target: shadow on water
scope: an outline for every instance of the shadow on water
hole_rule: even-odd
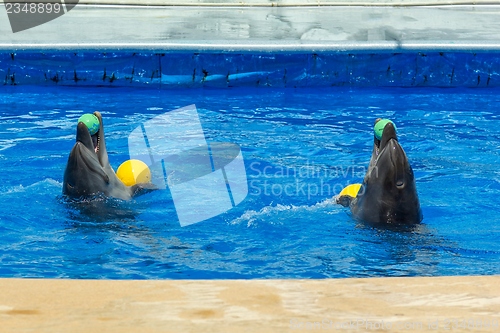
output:
[[[361,276],[433,276],[442,275],[443,263],[448,262],[476,263],[489,261],[493,258],[500,258],[499,252],[494,251],[468,248],[467,245],[458,243],[448,237],[441,235],[429,225],[422,223],[411,225],[375,225],[357,221],[355,227],[359,232],[359,247],[354,252],[354,264],[363,268]],[[473,274],[467,264],[447,273],[451,275],[464,275]],[[486,272],[494,270],[486,264],[482,269]],[[491,258],[485,261],[486,257]]]
[[[59,202],[66,206],[66,213],[68,218],[72,221],[77,223],[80,222],[131,222],[135,221],[140,213],[139,209],[136,207],[137,203],[133,201],[124,201],[119,199],[109,198],[101,195],[90,197],[73,199],[62,195],[57,198]]]
[[[347,218],[351,221],[351,246],[348,252],[343,258],[343,274],[350,277],[354,276],[363,277],[388,276],[430,276],[439,275],[439,264],[441,260],[443,246],[450,246],[450,242],[445,240],[430,227],[423,223],[407,225],[395,224],[372,224]],[[319,258],[323,263],[326,275],[338,274],[339,264],[334,262],[334,258],[327,255]]]

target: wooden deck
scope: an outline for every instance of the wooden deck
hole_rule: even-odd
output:
[[[282,332],[301,331],[380,332],[498,332],[500,316],[500,276],[464,277],[333,279],[321,280],[182,280],[144,281],[13,279],[0,279],[0,332],[190,332]]]

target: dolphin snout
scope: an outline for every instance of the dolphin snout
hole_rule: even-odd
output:
[[[79,122],[77,126],[77,132],[76,141],[82,143],[86,148],[95,153],[99,152],[99,131],[93,135],[91,135],[89,131],[87,126],[84,122]]]

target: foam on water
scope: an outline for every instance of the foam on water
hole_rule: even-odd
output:
[[[259,221],[271,221],[270,224],[277,220],[280,221],[286,220],[286,216],[292,214],[300,212],[314,212],[320,210],[324,210],[328,214],[334,214],[340,211],[339,205],[336,205],[334,196],[331,198],[322,200],[322,201],[312,205],[302,205],[296,206],[292,204],[288,205],[279,204],[275,205],[269,205],[264,207],[258,211],[254,210],[247,210],[239,217],[229,222],[232,224],[246,223],[249,228],[254,225]],[[277,219],[278,215],[280,219]]]

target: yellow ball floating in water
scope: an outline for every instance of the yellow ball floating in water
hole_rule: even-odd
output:
[[[119,166],[116,173],[118,178],[127,186],[131,186],[140,183],[149,183],[151,180],[151,173],[147,165],[143,162],[135,159],[131,159],[124,162]]]

